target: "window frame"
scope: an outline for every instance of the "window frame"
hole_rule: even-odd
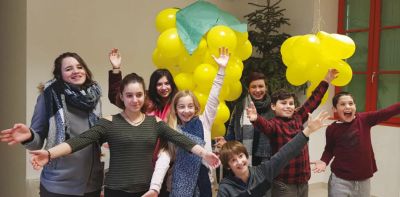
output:
[[[384,74],[400,74],[400,70],[390,71],[380,71],[379,69],[380,35],[382,30],[391,29],[400,29],[400,25],[398,26],[389,26],[381,27],[381,0],[370,0],[369,28],[363,29],[354,29],[346,30],[344,22],[345,21],[346,5],[346,0],[339,0],[338,13],[338,20],[337,33],[346,35],[347,33],[362,32],[368,32],[368,49],[367,68],[365,72],[353,71],[353,74],[366,74],[366,85],[365,111],[373,111],[377,110],[378,86],[378,81],[379,75]],[[400,117],[393,117],[388,120],[381,123],[381,125],[400,127]],[[335,90],[336,93],[341,91],[341,87],[336,87]]]

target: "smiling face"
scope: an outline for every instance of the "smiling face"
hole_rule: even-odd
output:
[[[158,80],[156,85],[157,93],[159,96],[165,99],[167,99],[170,94],[172,89],[170,83],[165,75]]]
[[[61,70],[61,74],[63,81],[71,84],[80,86],[84,84],[86,80],[87,76],[86,70],[84,68],[74,57],[65,57],[62,61]]]
[[[228,163],[230,169],[231,169],[235,176],[240,177],[244,176],[248,174],[248,160],[247,156],[243,153],[238,153],[240,154],[233,154],[229,160]]]
[[[140,112],[144,103],[145,97],[144,89],[141,83],[136,82],[132,82],[125,85],[125,86],[122,92],[122,95],[120,95],[120,98],[123,102],[126,110],[130,112]]]
[[[271,105],[271,109],[274,111],[276,116],[281,117],[291,118],[293,116],[295,109],[295,102],[293,97],[289,97],[289,98],[282,100],[277,100],[277,102],[276,103]]]
[[[196,112],[196,107],[192,97],[189,95],[185,95],[187,96],[180,97],[177,102],[176,107],[176,113],[182,124],[184,124],[188,122],[195,116]]]
[[[251,82],[250,81],[249,88],[249,93],[253,98],[253,99],[257,100],[261,100],[265,97],[267,89],[266,86],[264,79],[257,79],[259,80],[255,80]]]
[[[335,113],[337,113],[339,120],[343,122],[351,122],[355,117],[356,109],[356,105],[354,101],[352,96],[348,95],[342,95],[344,96],[340,96],[335,107],[333,109]]]

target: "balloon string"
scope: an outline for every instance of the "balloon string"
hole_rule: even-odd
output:
[[[316,4],[317,4],[316,6],[314,1],[314,6],[317,8],[315,9],[314,10],[313,22],[313,26],[312,33],[314,33],[315,34],[321,30],[321,24],[322,20],[321,13],[321,5],[320,0],[317,0]]]

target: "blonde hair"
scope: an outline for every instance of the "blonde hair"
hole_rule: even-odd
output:
[[[176,129],[178,124],[182,124],[181,120],[178,118],[176,110],[177,105],[180,98],[184,97],[189,96],[192,98],[194,106],[195,106],[195,112],[194,116],[198,116],[200,113],[200,106],[199,102],[197,98],[192,91],[188,90],[181,90],[183,91],[178,91],[174,97],[171,103],[171,107],[167,122],[170,127]]]

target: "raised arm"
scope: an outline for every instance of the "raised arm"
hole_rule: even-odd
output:
[[[367,114],[367,120],[366,122],[372,126],[373,126],[380,123],[381,122],[387,120],[392,117],[396,115],[400,114],[400,102],[398,102],[394,104],[387,107],[386,108],[375,111],[363,113],[366,114]]]
[[[206,143],[205,146],[207,150],[211,151],[211,128],[215,118],[217,111],[217,109],[219,102],[218,98],[220,93],[221,88],[223,84],[225,74],[225,70],[226,66],[228,63],[230,56],[229,52],[227,48],[223,47],[219,49],[220,56],[218,58],[214,56],[213,57],[219,66],[219,70],[213,82],[212,88],[211,88],[208,99],[206,103],[205,109],[203,113],[200,117],[201,120],[203,124],[204,132],[204,139]]]
[[[307,144],[309,136],[316,131],[325,126],[328,126],[324,122],[329,116],[327,112],[320,112],[315,118],[311,118],[311,115],[309,114],[308,124],[306,128],[302,132],[298,134],[290,141],[281,148],[276,154],[272,156],[271,160],[260,165],[257,169],[262,172],[267,180],[272,181],[275,177],[279,175],[280,171],[286,166],[288,162],[299,154],[300,154],[305,144]]]
[[[111,103],[115,105],[116,105],[116,98],[119,92],[119,88],[122,81],[122,75],[120,70],[121,66],[122,58],[118,50],[114,48],[110,51],[109,55],[109,59],[112,66],[112,70],[109,71],[109,86],[108,97]]]
[[[321,81],[319,85],[313,91],[311,95],[305,102],[298,110],[297,114],[299,114],[302,118],[303,123],[305,123],[306,122],[308,118],[308,114],[313,112],[320,104],[323,97],[328,89],[330,82],[337,77],[338,73],[339,72],[335,69],[329,69],[323,81]]]

